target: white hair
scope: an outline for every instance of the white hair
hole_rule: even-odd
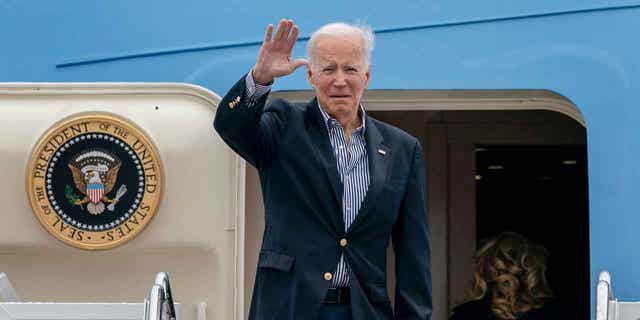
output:
[[[355,25],[339,22],[324,25],[315,31],[310,38],[307,45],[307,53],[309,62],[313,64],[318,37],[323,35],[330,36],[354,35],[359,36],[362,42],[362,49],[366,68],[370,67],[371,53],[373,51],[374,41],[374,34],[370,26],[362,24],[360,25]]]

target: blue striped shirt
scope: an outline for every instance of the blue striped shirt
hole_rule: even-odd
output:
[[[339,174],[343,186],[342,203],[342,210],[345,229],[345,233],[355,219],[366,194],[370,183],[369,168],[365,139],[365,109],[360,104],[360,114],[362,121],[362,125],[352,132],[348,144],[347,144],[341,124],[333,118],[318,104],[325,123],[334,153]],[[245,78],[246,90],[244,96],[254,101],[270,91],[271,86],[263,86],[255,83],[250,71]],[[342,254],[330,286],[336,288],[349,286],[349,270]]]
[[[369,186],[370,181],[369,174],[369,167],[364,133],[366,128],[365,123],[365,113],[364,108],[360,105],[362,125],[352,132],[348,144],[347,144],[341,124],[335,119],[329,116],[319,104],[318,106],[324,119],[337,163],[338,171],[343,185],[342,204],[343,218],[346,232],[354,220],[361,206]],[[349,283],[349,270],[342,254],[337,269],[333,278],[332,287],[348,287]]]

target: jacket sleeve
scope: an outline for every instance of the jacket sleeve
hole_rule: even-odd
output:
[[[415,319],[426,320],[431,319],[432,307],[430,261],[430,254],[426,210],[425,173],[424,162],[420,145],[416,140],[413,154],[411,168],[407,186],[400,209],[399,215],[393,229],[393,244],[395,255],[396,277],[396,289],[394,318],[404,320]]]
[[[245,75],[235,84],[219,103],[214,120],[214,128],[225,142],[236,152],[249,163],[259,169],[267,165],[273,157],[277,148],[281,134],[286,123],[286,116],[287,106],[280,102],[269,108],[265,108],[268,94],[254,100],[246,96]]]

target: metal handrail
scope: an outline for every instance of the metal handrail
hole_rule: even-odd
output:
[[[602,271],[599,275],[596,287],[596,308],[595,306],[596,315],[595,320],[636,320],[640,319],[640,302],[634,301],[621,301],[615,298],[612,282],[612,277],[610,273],[606,271]]]
[[[0,272],[0,302],[16,302],[20,300],[16,292],[8,278],[8,276],[4,273]]]
[[[176,315],[174,302],[172,296],[168,274],[164,272],[160,272],[156,276],[154,284],[151,288],[148,299],[145,299],[144,320],[176,320]]]
[[[611,284],[611,277],[608,271],[605,270],[600,272],[598,282],[596,286],[596,307],[595,309],[596,313],[595,320],[610,320],[610,313],[609,304],[613,297],[613,294]]]

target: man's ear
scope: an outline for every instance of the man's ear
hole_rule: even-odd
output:
[[[370,63],[365,74],[365,88],[368,88],[370,77],[371,79],[371,65]]]
[[[314,86],[313,79],[312,81],[313,75],[312,70],[310,64],[307,64],[307,79],[310,86],[315,88]]]

